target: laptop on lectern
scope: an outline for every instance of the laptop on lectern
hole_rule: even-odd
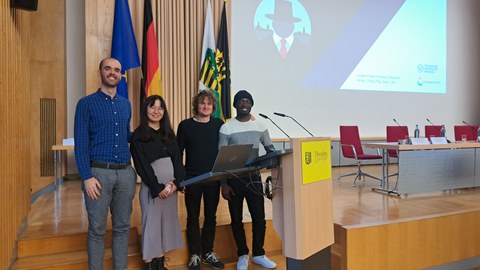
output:
[[[248,144],[246,145],[232,145],[222,146],[218,153],[211,172],[206,173],[180,182],[180,186],[186,186],[192,184],[199,183],[205,181],[216,181],[221,179],[225,179],[225,172],[235,173],[250,170],[246,167],[246,163],[250,155],[250,153],[253,147],[253,144]]]
[[[253,144],[249,144],[245,145],[230,145],[224,146],[220,149],[218,153],[212,169],[212,173],[229,171],[245,167],[245,165],[249,157],[251,151],[253,147]]]

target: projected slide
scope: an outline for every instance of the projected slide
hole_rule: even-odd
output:
[[[265,60],[276,65],[292,65],[292,60],[298,60],[297,69],[292,72],[292,79],[296,79],[296,86],[300,89],[334,89],[430,93],[446,93],[446,0],[351,0],[347,1],[311,0],[262,0],[256,6],[252,29],[255,34],[256,40],[263,48],[255,48],[263,51],[263,58],[268,53],[281,60]],[[264,49],[269,43],[271,49]]]

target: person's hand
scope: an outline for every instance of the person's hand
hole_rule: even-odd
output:
[[[159,196],[162,198],[167,198],[177,190],[175,184],[174,186],[173,181],[170,182],[166,184],[165,183],[165,187],[159,194]]]
[[[169,195],[169,190],[167,190],[167,184],[164,189],[159,193],[159,197],[163,199],[167,198]]]
[[[230,201],[233,195],[234,197],[235,195],[232,188],[227,184],[222,184],[221,187],[221,191],[222,197],[226,200]]]
[[[94,177],[84,180],[85,191],[88,197],[94,200],[97,200],[100,196],[101,185],[98,180]]]
[[[170,195],[177,191],[177,187],[176,186],[173,182],[173,180],[167,184],[171,185],[172,188],[171,189]]]

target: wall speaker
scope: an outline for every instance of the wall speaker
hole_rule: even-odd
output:
[[[30,11],[36,11],[38,6],[38,0],[10,0],[11,8],[20,9]]]

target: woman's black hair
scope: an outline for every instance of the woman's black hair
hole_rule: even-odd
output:
[[[164,110],[163,118],[160,121],[160,129],[159,131],[161,135],[162,142],[166,144],[170,142],[175,140],[175,134],[172,128],[168,111],[164,100],[161,96],[157,95],[150,95],[145,101],[141,109],[140,125],[139,128],[142,132],[141,141],[148,141],[152,139],[150,133],[147,131],[150,129],[149,125],[148,112],[148,108],[153,106],[157,100],[160,100],[161,106]]]

